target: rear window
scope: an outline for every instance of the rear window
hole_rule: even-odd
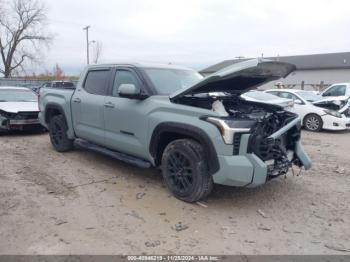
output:
[[[100,70],[96,71],[92,71],[88,72],[88,74],[85,80],[84,89],[89,93],[99,95],[107,95],[107,86],[109,74],[110,70]]]
[[[53,85],[53,87],[64,88],[70,88],[68,89],[73,88],[75,87],[74,83],[70,82],[55,82]]]

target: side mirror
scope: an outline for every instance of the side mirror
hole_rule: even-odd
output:
[[[121,84],[118,89],[118,93],[120,97],[133,98],[138,98],[141,94],[140,89],[138,88],[133,84]]]
[[[304,103],[299,99],[295,99],[294,102],[296,104],[302,105]]]

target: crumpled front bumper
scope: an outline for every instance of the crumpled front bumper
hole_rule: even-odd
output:
[[[220,155],[218,156],[220,167],[219,171],[213,175],[214,183],[231,186],[238,186],[255,187],[266,183],[269,179],[269,163],[263,161],[255,153],[248,153],[248,147],[250,134],[242,134],[239,151],[239,155],[227,156]],[[304,150],[300,141],[296,141],[294,149],[294,159],[300,160],[300,163],[306,170],[311,168],[312,162]],[[298,117],[269,137],[273,139],[277,139],[295,125],[300,123],[300,118]]]
[[[0,130],[6,131],[15,130],[33,129],[42,127],[39,121],[39,119],[10,119],[3,116],[0,116]]]

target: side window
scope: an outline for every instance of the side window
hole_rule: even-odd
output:
[[[290,99],[294,99],[292,94],[285,92],[280,92],[279,95],[279,97]]]
[[[107,95],[108,82],[109,74],[110,70],[96,70],[88,72],[86,79],[85,78],[84,89],[89,93],[99,95]]]
[[[279,96],[283,98],[285,98],[295,100],[300,100],[297,96],[291,93],[287,92],[280,92]]]
[[[338,86],[334,86],[328,90],[324,93],[323,92],[323,96],[344,96],[346,92],[346,86],[344,85],[336,85]]]
[[[121,84],[133,84],[138,88],[140,88],[140,82],[138,78],[130,71],[124,70],[117,70],[116,73],[114,83],[113,85],[112,96],[116,97],[117,95],[118,97],[118,90]]]
[[[276,96],[280,96],[279,92],[273,91],[268,91],[270,92],[266,92],[268,93]]]

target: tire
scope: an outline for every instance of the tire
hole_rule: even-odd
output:
[[[51,142],[55,150],[59,152],[65,152],[71,150],[73,147],[73,140],[68,138],[68,137],[66,133],[68,129],[65,119],[63,115],[56,115],[51,118],[49,124],[49,133]]]
[[[310,114],[306,116],[305,117],[303,123],[305,129],[312,132],[318,132],[322,130],[323,126],[323,122],[320,116],[319,116],[315,114]]]
[[[195,202],[206,197],[211,193],[213,186],[212,176],[208,173],[207,163],[203,147],[195,141],[190,139],[179,139],[168,144],[163,153],[162,158],[162,174],[166,184],[169,189],[175,197],[186,202]]]

